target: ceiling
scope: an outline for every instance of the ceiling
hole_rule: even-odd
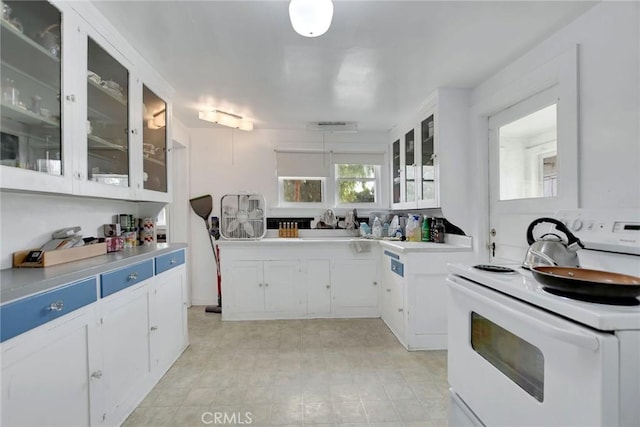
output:
[[[175,88],[174,115],[189,128],[217,126],[198,120],[198,110],[209,108],[219,109],[254,119],[256,128],[287,129],[305,128],[309,121],[356,121],[360,130],[385,131],[415,112],[433,90],[443,86],[472,88],[593,6],[594,2],[536,1],[495,2],[491,1],[334,1],[334,17],[329,32],[317,38],[305,38],[295,33],[288,20],[288,1],[94,1],[95,5],[147,60]]]

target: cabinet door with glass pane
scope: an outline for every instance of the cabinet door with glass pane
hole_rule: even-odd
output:
[[[411,202],[416,200],[416,157],[415,134],[414,128],[405,134],[404,139],[405,163],[404,161],[405,169],[405,196],[404,200],[407,202]]]
[[[0,167],[2,187],[25,190],[71,192],[71,169],[68,162],[70,153],[63,135],[62,59],[68,57],[66,41],[62,26],[62,11],[45,1],[3,1],[2,6],[2,17],[0,21],[0,74],[1,78],[0,129]]]
[[[128,93],[129,71],[115,59],[93,39],[89,36],[88,43],[87,95],[87,174],[88,180],[108,185],[123,187],[129,187],[129,122]]]
[[[143,85],[143,189],[148,190],[167,193],[168,189],[167,176],[167,103],[145,85]]]
[[[401,202],[401,171],[400,148],[400,140],[398,139],[392,143],[392,192],[393,190],[392,199],[392,203],[397,204]]]
[[[435,125],[434,114],[430,114],[426,119],[422,120],[420,127],[420,138],[419,155],[420,161],[418,169],[419,177],[417,200],[418,200],[418,207],[436,207],[438,194],[437,183],[437,173],[436,162],[435,141],[436,137],[435,132]]]

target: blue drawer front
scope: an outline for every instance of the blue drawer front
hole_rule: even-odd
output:
[[[155,262],[156,274],[159,274],[172,268],[176,267],[185,263],[185,250],[180,250],[171,253],[156,257]]]
[[[395,259],[391,259],[391,271],[397,274],[402,277],[404,277],[404,268],[403,264]]]
[[[389,251],[385,250],[384,249],[384,254],[390,257],[397,259],[401,258],[400,257],[399,255]]]
[[[153,260],[150,260],[139,263],[110,272],[101,275],[101,297],[105,297],[141,282],[153,276]]]
[[[4,341],[35,328],[48,322],[94,302],[97,300],[96,279],[93,278],[74,283],[4,305],[0,309],[1,334],[0,341]]]

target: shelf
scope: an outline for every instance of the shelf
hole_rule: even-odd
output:
[[[162,166],[164,166],[167,164],[163,161],[162,161],[152,158],[144,158],[144,161],[147,162]]]
[[[88,85],[88,99],[92,99],[92,103],[88,105],[90,113],[95,113],[90,116],[89,119],[94,120],[112,119],[121,116],[127,119],[128,111],[126,99],[120,97],[108,90],[92,81],[87,79]]]
[[[51,87],[60,88],[61,73],[60,59],[50,53],[43,47],[30,38],[26,36],[4,20],[0,19],[0,37],[2,49],[2,60],[6,63],[39,81],[44,82]]]
[[[111,142],[94,135],[88,135],[87,138],[89,143],[88,146],[89,150],[102,150],[126,152],[128,151],[127,148],[117,144]]]
[[[30,126],[37,126],[55,128],[60,128],[60,123],[56,120],[52,118],[47,118],[24,109],[8,104],[2,103],[1,106],[2,112],[1,117],[13,120],[22,124]]]

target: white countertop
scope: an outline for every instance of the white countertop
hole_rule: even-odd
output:
[[[356,242],[361,243],[379,244],[381,247],[404,253],[433,252],[472,251],[472,238],[467,236],[447,235],[444,244],[428,242],[417,242],[356,238],[358,237],[340,236],[305,236],[298,238],[287,238],[269,237],[261,239],[249,240],[228,240],[222,239],[215,242],[223,246],[257,246],[280,245],[308,245],[329,244],[333,245],[340,244],[348,244]]]

